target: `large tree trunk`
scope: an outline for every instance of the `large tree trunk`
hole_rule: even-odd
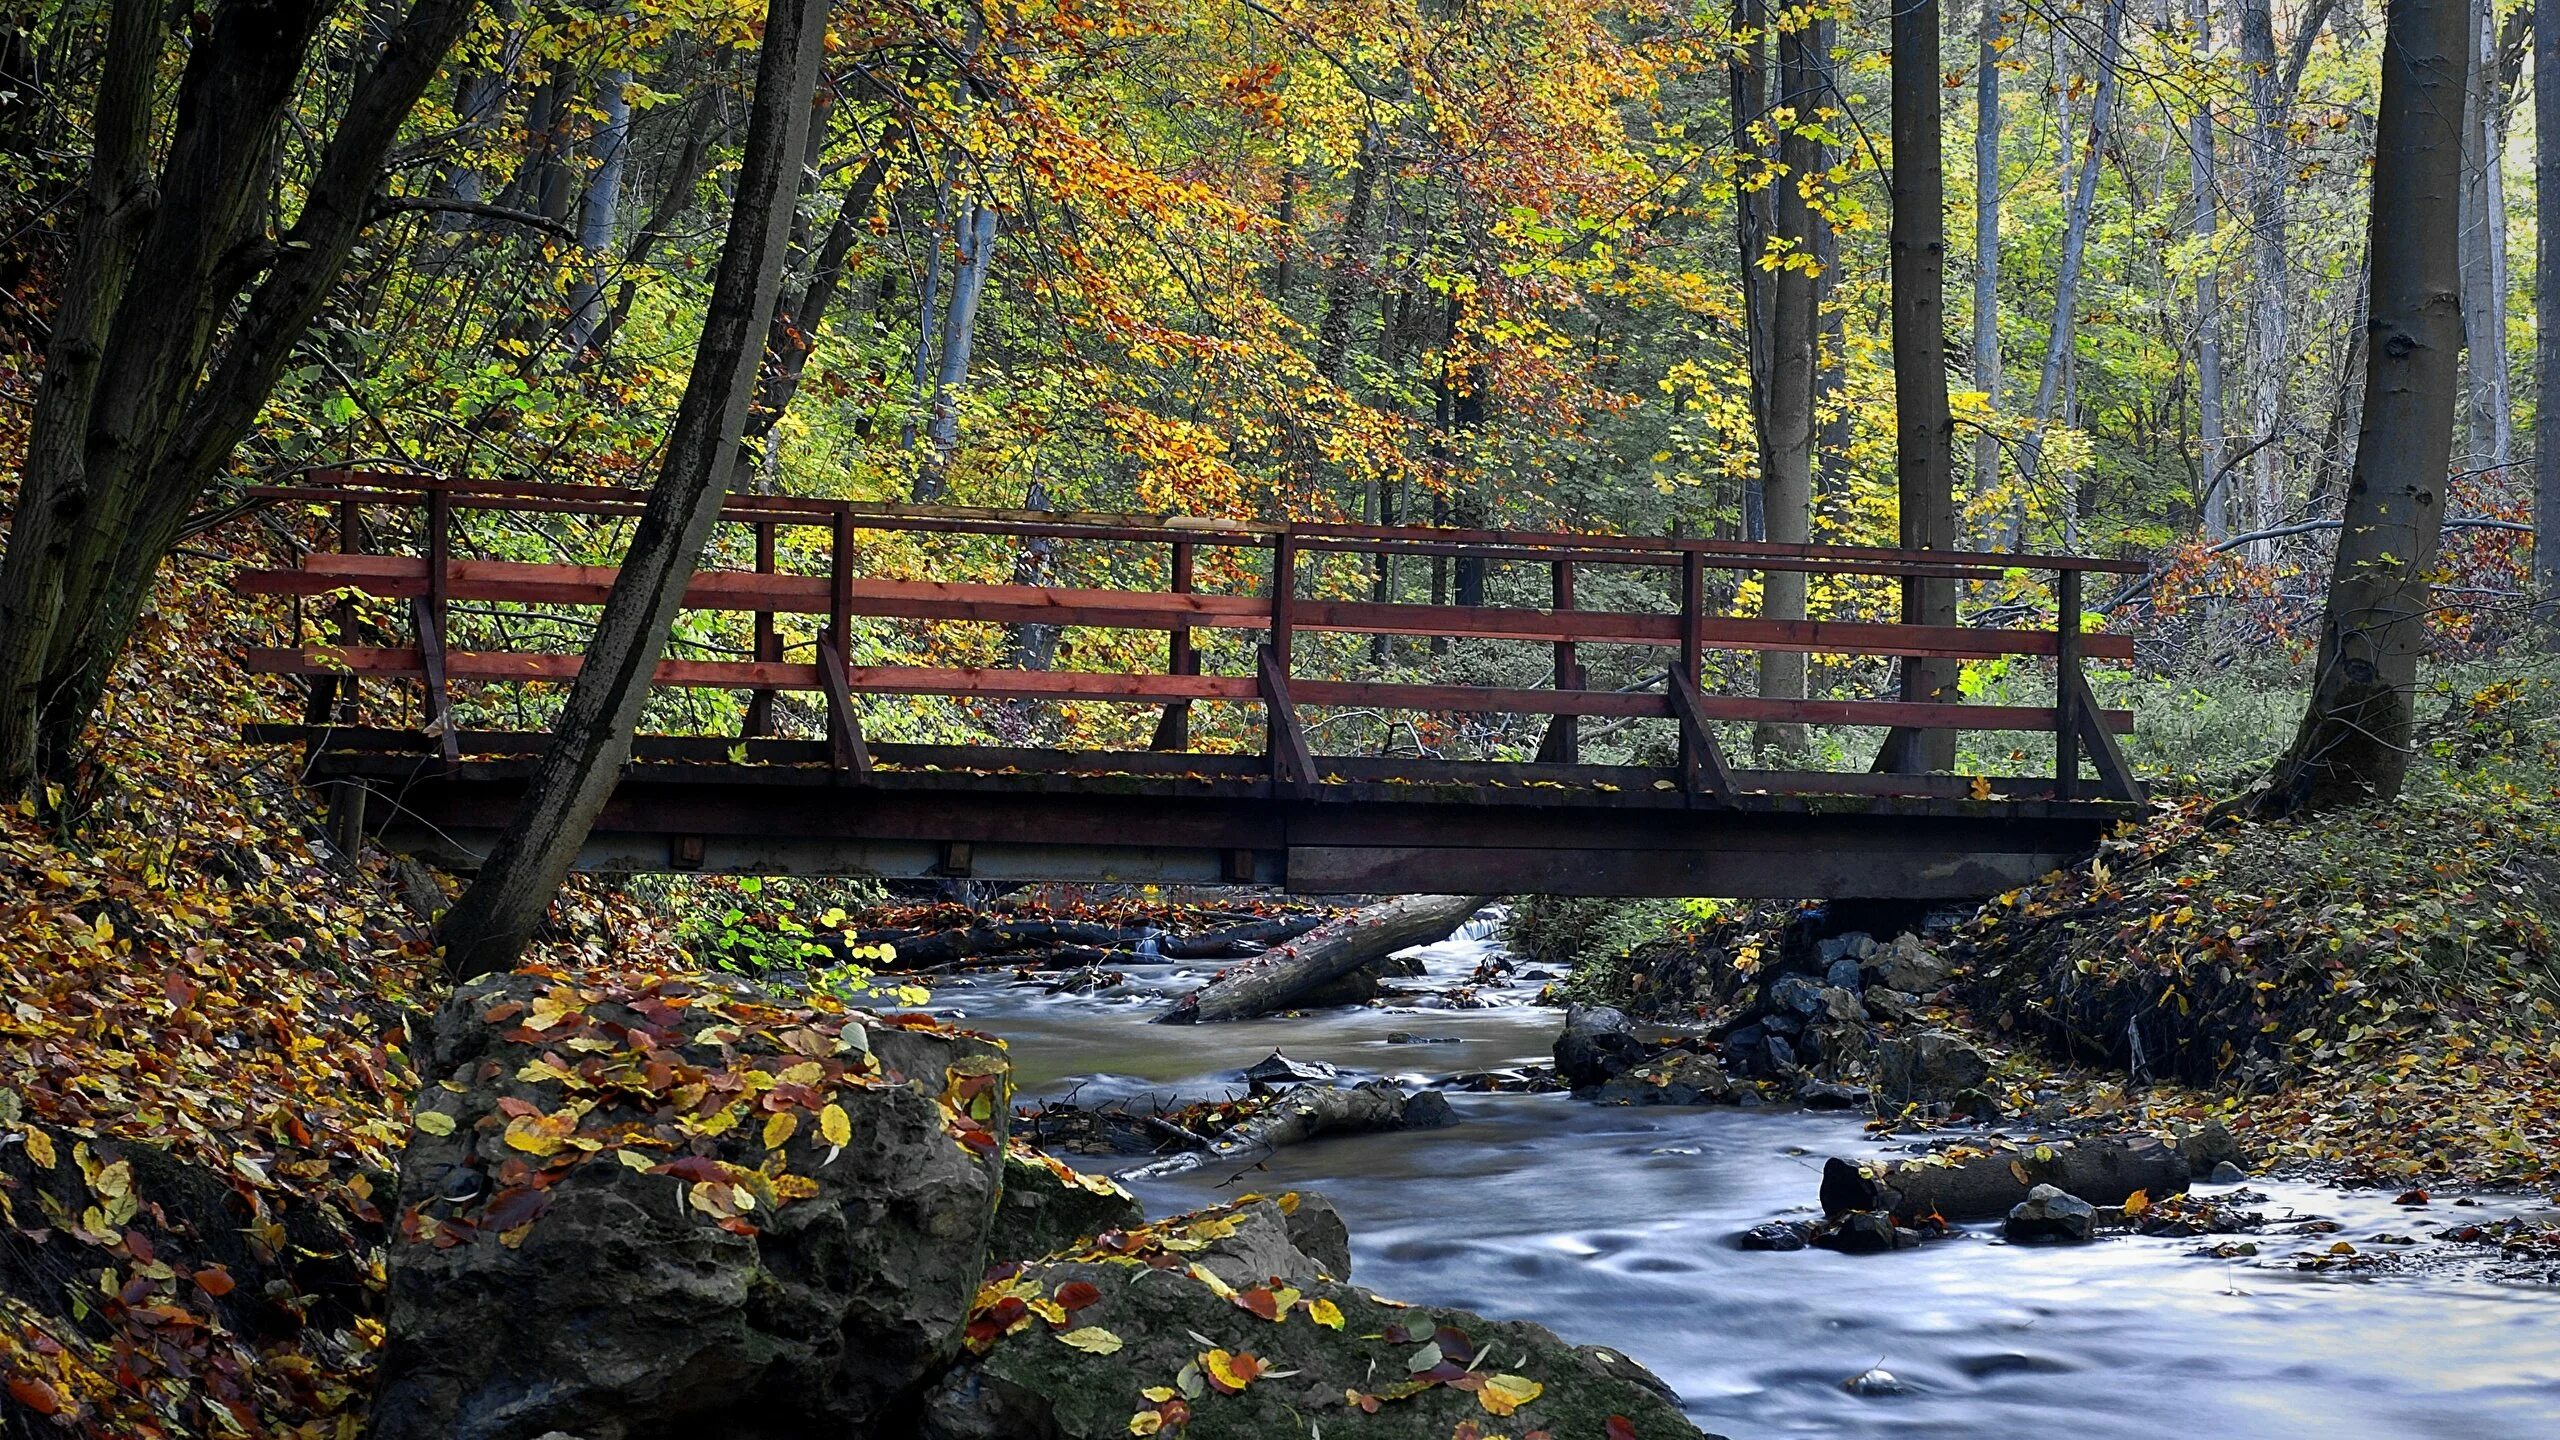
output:
[[[460,979],[511,966],[547,908],[618,778],[658,660],[727,489],[764,347],[764,329],[778,294],[828,11],[827,0],[772,0],[766,18],[757,85],[729,224],[688,383],[669,437],[664,462],[545,753],[513,818],[442,926],[448,970]]]
[[[2189,124],[2191,233],[2198,242],[2199,269],[2196,281],[2196,357],[2198,392],[2198,503],[2201,528],[2206,542],[2217,545],[2230,537],[2228,488],[2224,475],[2223,375],[2218,261],[2212,250],[2218,224],[2217,173],[2213,110],[2209,98],[2200,94]],[[2212,48],[2210,0],[2188,0],[2198,65],[2209,64]]]
[[[1998,316],[2003,111],[1999,59],[2003,15],[2000,0],[1983,0],[1978,47],[1976,81],[1974,291],[1971,322],[1973,379],[1991,409],[1998,410],[2002,380],[2002,360]],[[1977,431],[1973,444],[1974,483],[1979,494],[1988,495],[1998,490],[2000,471],[1999,438],[1987,427]]]
[[[1154,1018],[1159,1023],[1193,1023],[1247,1019],[1287,1007],[1297,998],[1341,976],[1408,947],[1437,942],[1450,934],[1492,899],[1484,896],[1419,895],[1399,897],[1336,918],[1312,931],[1249,962],[1231,968]]]
[[[147,7],[116,7],[86,211],[97,222],[83,237],[52,344],[0,581],[0,793],[64,774],[189,510],[248,431],[292,352],[325,302],[367,220],[384,158],[409,112],[471,16],[474,0],[418,0],[352,88],[292,227],[273,245],[260,244],[278,132],[330,7],[313,0],[255,6],[239,0],[219,7],[188,58],[156,188],[145,179],[151,79],[162,41]]]
[[[1810,542],[1817,300],[1814,278],[1803,266],[1812,258],[1816,218],[1802,188],[1815,180],[1822,164],[1818,145],[1807,132],[1820,99],[1808,25],[1781,31],[1778,41],[1779,105],[1793,111],[1780,145],[1782,175],[1774,185],[1776,238],[1782,261],[1774,276],[1766,414],[1761,427],[1764,535],[1771,542],[1798,544]],[[1758,656],[1758,692],[1764,698],[1801,700],[1806,694],[1807,662],[1804,653],[1763,651]],[[1807,580],[1805,573],[1771,570],[1762,575],[1762,614],[1774,620],[1803,620],[1806,614]],[[1753,728],[1754,749],[1766,762],[1804,750],[1807,735],[1802,724],[1765,722]]]
[[[1937,0],[1898,0],[1891,13],[1892,210],[1889,229],[1892,353],[1896,401],[1896,446],[1901,546],[1907,549],[1949,549],[1954,547],[1953,438],[1945,372],[1944,260],[1945,244],[1940,62],[1940,12]],[[1896,728],[1887,735],[1874,765],[1882,773],[1919,773],[1945,770],[1953,764],[1955,732]],[[1952,581],[1906,577],[1901,583],[1901,614],[1905,624],[1954,624],[1957,599]],[[1954,703],[1956,670],[1951,662],[1905,656],[1901,662],[1901,699],[1914,702]]]
[[[2458,234],[2462,103],[2470,59],[2468,7],[2464,0],[2394,0],[2387,18],[2370,221],[2370,320],[2363,419],[2318,649],[2312,695],[2296,739],[2276,768],[2260,809],[2282,814],[2397,793],[2408,766],[2416,668],[2431,600],[2427,575],[2436,563],[2450,456],[2462,333]]]
[[[2560,215],[2560,4],[2537,4],[2533,17],[2537,264],[2535,365],[2536,371],[2533,590],[2548,619],[2549,607],[2560,600],[2560,282]]]
[[[2064,374],[2074,344],[2079,285],[2084,267],[2088,234],[2115,106],[2125,0],[2110,0],[2103,14],[2097,83],[2083,157],[2065,218],[2065,227],[2052,319],[2035,402],[2034,429],[2029,439],[2030,479],[2040,483],[2047,478],[2043,472],[2044,436],[2051,426],[2068,423],[2068,406],[2062,404]],[[2077,546],[2077,481],[2066,478],[2062,486],[2065,549]]]

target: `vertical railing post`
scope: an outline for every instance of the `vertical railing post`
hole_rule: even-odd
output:
[[[1552,717],[1536,757],[1540,763],[1579,764],[1577,715],[1560,713]],[[1554,688],[1559,691],[1584,689],[1574,641],[1560,637],[1553,645]],[[1559,617],[1575,609],[1575,574],[1572,562],[1561,560],[1551,563],[1551,593],[1553,610]],[[1559,620],[1559,636],[1565,635]]]
[[[2080,763],[2078,702],[2082,692],[2081,571],[2065,567],[2057,572],[2056,679],[2055,735],[2056,743],[2055,799],[2068,801],[2077,797]]]
[[[850,671],[848,661],[855,553],[855,518],[850,508],[835,512],[830,552],[829,617],[816,646],[816,666],[829,720],[831,762],[841,777],[863,784],[872,774],[872,759],[849,691]]]
[[[1297,542],[1293,528],[1284,526],[1275,543],[1272,585],[1272,620],[1269,644],[1283,676],[1289,673],[1293,650],[1295,585]]]
[[[754,612],[753,659],[760,664],[771,664],[781,659],[774,615],[767,600],[760,599],[758,609]],[[771,735],[773,727],[772,715],[775,692],[770,686],[759,686],[753,691],[742,726],[742,735],[750,737]],[[754,524],[756,573],[768,576],[776,573],[776,524],[770,521],[759,521]]]
[[[341,854],[351,856],[359,852],[364,830],[368,791],[360,781],[347,780],[331,785],[329,816],[332,841]],[[306,718],[314,726],[361,720],[359,679],[351,673],[342,677],[315,676]],[[350,495],[338,502],[338,542],[342,554],[363,553],[360,503]],[[358,615],[352,600],[341,598],[333,609],[338,644],[349,647],[358,642]],[[319,747],[316,737],[306,751],[306,763]]]
[[[1695,550],[1687,550],[1683,554],[1680,668],[1692,685],[1702,684],[1702,663],[1704,606],[1703,555]]]
[[[452,717],[448,679],[449,589],[453,521],[451,495],[442,481],[431,481],[426,492],[426,562],[425,593],[413,614],[425,679],[425,727],[438,738],[439,748],[449,771],[460,762],[458,726]]]
[[[848,509],[835,515],[830,555],[830,607],[826,638],[840,663],[849,652],[851,607],[854,561],[854,517]]]
[[[1165,705],[1150,747],[1160,752],[1180,752],[1188,749],[1190,701],[1178,698]],[[1199,674],[1199,661],[1190,626],[1176,624],[1169,633],[1168,673],[1177,677]],[[1177,541],[1171,545],[1170,589],[1173,594],[1188,595],[1194,591],[1194,546],[1188,541]]]

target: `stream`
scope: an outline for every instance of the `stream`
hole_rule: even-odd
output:
[[[2257,1260],[2202,1256],[2207,1241],[2119,1237],[2071,1248],[2008,1246],[1987,1226],[1916,1250],[1876,1256],[1739,1251],[1732,1237],[1764,1219],[1811,1214],[1822,1157],[1888,1153],[1850,1116],[1775,1108],[1600,1108],[1559,1095],[1451,1094],[1461,1125],[1440,1131],[1322,1140],[1283,1151],[1243,1178],[1214,1168],[1137,1187],[1151,1214],[1172,1214],[1249,1190],[1310,1189],[1328,1195],[1351,1226],[1357,1283],[1383,1295],[1541,1321],[1573,1341],[1624,1349],[1677,1389],[1700,1426],[1732,1437],[2035,1434],[2098,1440],[2177,1433],[2235,1437],[2458,1437],[2462,1440],[2547,1440],[2560,1435],[2560,1291],[2440,1272],[2371,1277],[2295,1271],[2285,1258],[2346,1241],[2528,1211],[2531,1198],[2493,1199],[2480,1208],[2401,1211],[2386,1194],[2260,1179],[2271,1218],[2293,1212],[2342,1222],[2338,1235],[2257,1234]],[[1144,1018],[1216,967],[1196,963],[1132,968],[1127,984],[1101,996],[1053,996],[1001,974],[936,979],[934,1009],[1010,1042],[1022,1099],[1220,1096],[1241,1088],[1235,1073],[1272,1050],[1410,1084],[1547,1059],[1561,1014],[1533,1003],[1536,979],[1480,992],[1492,1008],[1442,1008],[1431,999],[1218,1026],[1148,1026]],[[1500,949],[1478,921],[1464,936],[1414,951],[1430,972],[1397,987],[1445,993]],[[1892,1372],[1909,1394],[1853,1396],[1841,1382],[1875,1367]]]

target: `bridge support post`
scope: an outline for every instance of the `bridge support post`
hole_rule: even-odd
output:
[[[1578,735],[1578,715],[1560,714],[1551,717],[1535,759],[1540,763],[1579,764]],[[1585,689],[1574,642],[1560,639],[1553,647],[1554,688],[1559,691]],[[1551,567],[1551,589],[1553,609],[1560,614],[1575,609],[1575,577],[1572,561],[1555,561]]]
[[[1177,699],[1165,705],[1149,748],[1161,752],[1178,752],[1188,750],[1190,701]],[[1178,676],[1198,675],[1200,663],[1189,626],[1177,626],[1169,632],[1168,673]],[[1194,546],[1188,541],[1177,541],[1171,547],[1170,592],[1179,595],[1191,594],[1194,587]]]
[[[742,737],[759,737],[773,733],[774,689],[759,686],[752,693],[741,729]],[[753,657],[759,663],[776,663],[782,659],[773,610],[760,608],[754,615]],[[755,563],[758,574],[773,574],[776,570],[776,524],[767,520],[755,524]]]

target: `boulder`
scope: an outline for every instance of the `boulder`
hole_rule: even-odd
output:
[[[1632,1105],[1696,1105],[1730,1100],[1735,1085],[1713,1058],[1692,1051],[1668,1051],[1629,1069],[1597,1088],[1592,1098],[1603,1104]]]
[[[1188,1440],[1261,1440],[1320,1431],[1372,1440],[1445,1440],[1471,1422],[1485,1433],[1599,1437],[1618,1416],[1645,1440],[1700,1436],[1659,1381],[1616,1351],[1570,1345],[1536,1324],[1490,1319],[1450,1308],[1393,1306],[1321,1273],[1310,1257],[1272,1246],[1290,1196],[1180,1217],[1122,1237],[1112,1246],[989,1276],[967,1328],[971,1358],[928,1392],[923,1411],[924,1440],[1119,1440],[1133,1434],[1181,1434]],[[1253,1231],[1249,1262],[1238,1258],[1237,1240]]]
[[[1830,963],[1825,972],[1825,985],[1831,988],[1845,990],[1855,995],[1863,989],[1862,971],[1857,959],[1844,955]]]
[[[1895,1225],[1892,1215],[1883,1211],[1858,1211],[1839,1216],[1815,1234],[1814,1243],[1847,1254],[1880,1253],[1919,1244],[1918,1232]]]
[[[1991,1062],[1985,1054],[1955,1035],[1941,1031],[1924,1031],[1915,1035],[1887,1038],[1878,1045],[1875,1056],[1875,1089],[1880,1099],[1892,1105],[1948,1101],[1962,1092],[1977,1088],[1990,1074]]]
[[[1144,1223],[1144,1207],[1117,1183],[1105,1177],[1082,1174],[1053,1157],[1016,1142],[1006,1149],[1002,1193],[990,1234],[988,1256],[991,1263],[1042,1258],[1082,1240],[1112,1230],[1123,1230]]]
[[[1577,1089],[1599,1085],[1646,1058],[1651,1049],[1640,1040],[1626,1014],[1614,1007],[1574,1005],[1567,1010],[1564,1029],[1553,1046],[1556,1074],[1569,1087]]]
[[[1950,973],[1951,965],[1917,936],[1906,933],[1897,937],[1890,946],[1874,950],[1864,964],[1870,983],[1916,995],[1924,995],[1941,988]]]
[[[2216,1185],[2240,1185],[2246,1183],[2249,1175],[2240,1167],[2229,1160],[2217,1161],[2209,1175],[2208,1183]]]
[[[1846,988],[1827,986],[1816,993],[1819,1007],[1812,1018],[1818,1021],[1862,1022],[1865,1017],[1865,1009],[1858,990],[1853,986]]]
[[[2177,1149],[2193,1174],[2208,1174],[2224,1163],[2245,1167],[2247,1157],[2222,1121],[2213,1118],[2176,1135]]]
[[[437,1079],[417,1097],[389,1260],[388,1330],[371,1422],[376,1440],[527,1440],[555,1429],[599,1440],[869,1432],[956,1354],[998,1201],[1009,1104],[1008,1067],[993,1043],[937,1027],[779,1003],[744,985],[669,976],[577,983],[550,973],[518,973],[461,987],[440,1014],[420,1072]]]
[[[1808,1079],[1798,1089],[1796,1096],[1797,1103],[1809,1109],[1837,1110],[1850,1109],[1867,1109],[1870,1104],[1869,1092],[1853,1086],[1832,1082]]]
[[[1906,1022],[1915,1018],[1919,1009],[1916,997],[1904,992],[1880,985],[1865,990],[1861,996],[1865,1010],[1880,1021]]]
[[[1768,984],[1764,1009],[1774,1014],[1792,1013],[1800,1018],[1811,1018],[1823,1009],[1822,986],[1817,982],[1802,975],[1781,975]]]
[[[1754,1227],[1742,1234],[1737,1241],[1739,1248],[1749,1251],[1774,1252],[1793,1252],[1806,1248],[1809,1234],[1813,1227],[1805,1224],[1780,1221],[1770,1221]]]
[[[2095,1206],[2050,1184],[2039,1184],[2031,1189],[2027,1198],[2011,1209],[2002,1225],[2005,1237],[2013,1242],[2030,1243],[2054,1241],[2074,1243],[2090,1240],[2096,1217]]]

